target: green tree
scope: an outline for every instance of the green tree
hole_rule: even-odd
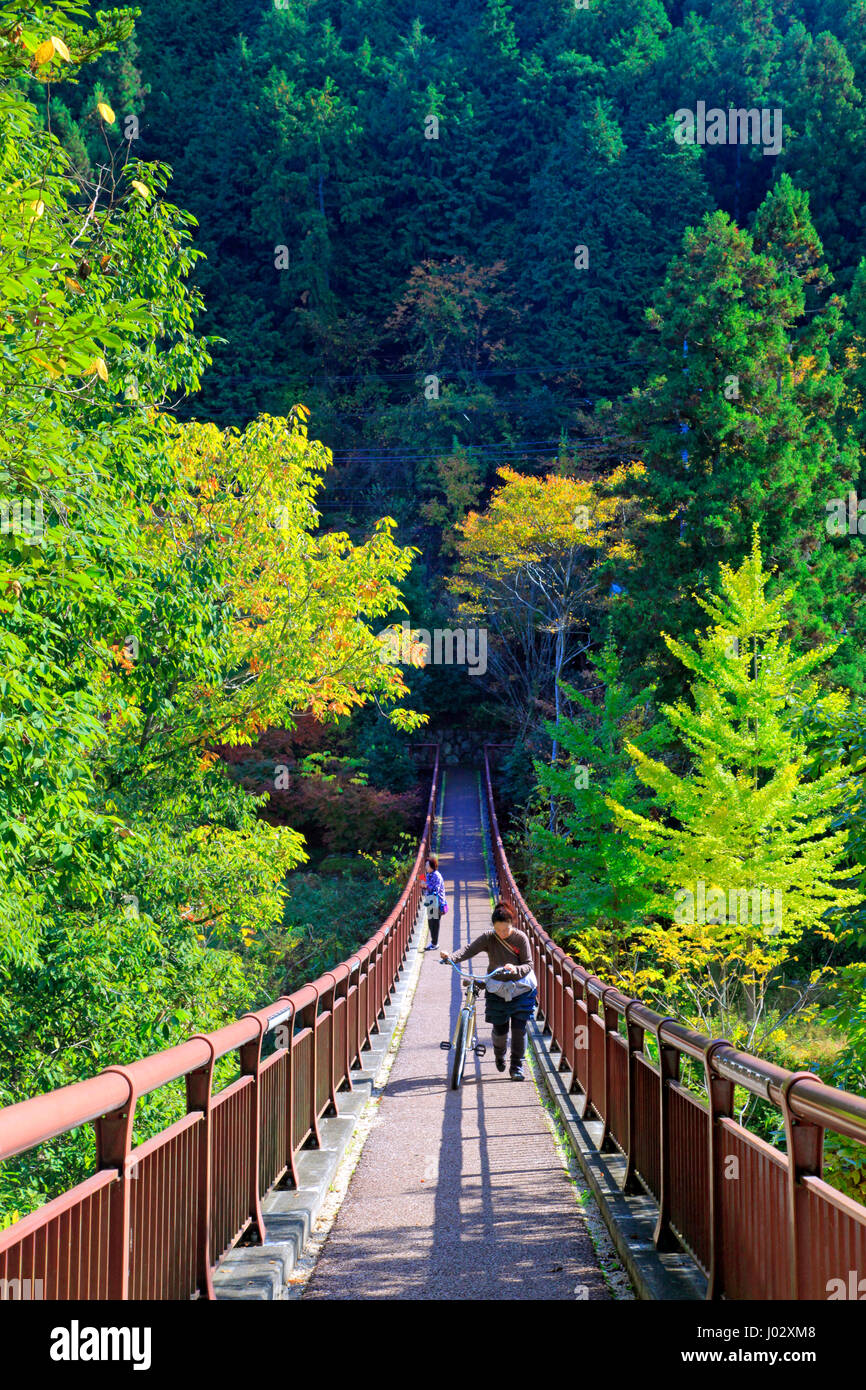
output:
[[[810,769],[810,736],[800,712],[819,699],[818,667],[830,657],[833,648],[817,648],[798,655],[784,635],[789,589],[770,597],[757,534],[750,554],[738,569],[721,565],[717,592],[698,601],[710,624],[694,647],[665,635],[666,646],[691,674],[690,700],[662,706],[663,719],[689,753],[693,767],[683,776],[627,741],[637,776],[655,794],[649,812],[609,799],[619,825],[633,838],[635,858],[657,890],[650,905],[655,915],[644,931],[644,946],[653,960],[644,978],[711,1029],[719,1027],[751,1048],[768,1021],[767,991],[807,930],[833,936],[827,914],[842,911],[860,901],[860,891],[846,883],[847,828],[833,825],[845,798],[846,764],[819,771]],[[843,709],[847,698],[840,693],[824,696],[828,708]],[[823,972],[817,970],[810,979],[810,992]]]
[[[413,561],[386,517],[357,545],[341,532],[323,532],[316,504],[331,456],[308,436],[304,406],[285,419],[258,418],[243,432],[177,423],[170,407],[199,385],[210,345],[193,326],[202,304],[189,279],[199,254],[190,243],[191,218],[166,201],[167,170],[136,161],[83,174],[21,91],[33,72],[77,67],[128,30],[123,14],[84,34],[72,5],[39,6],[0,32],[0,287],[3,351],[0,355],[0,828],[0,1104],[74,1079],[216,1024],[257,998],[265,976],[248,952],[255,936],[283,921],[286,872],[306,858],[300,834],[261,817],[264,800],[229,780],[215,746],[252,742],[260,731],[310,710],[325,723],[375,700],[397,728],[416,728],[419,717],[397,707],[406,689],[398,669],[383,664],[375,628],[403,604],[399,584]],[[25,1159],[4,1174],[5,1193],[50,1192],[80,1173],[84,1150],[75,1138],[53,1160]],[[111,128],[118,116],[106,104],[99,117]]]
[[[632,953],[650,894],[643,869],[635,859],[631,839],[616,823],[609,800],[636,810],[639,803],[638,780],[624,746],[627,740],[645,749],[651,690],[631,696],[621,682],[619,658],[610,635],[598,656],[590,659],[586,677],[590,689],[600,690],[600,699],[566,685],[563,689],[575,712],[561,720],[558,737],[564,760],[554,765],[536,760],[535,771],[539,787],[557,800],[556,831],[539,818],[532,828],[532,853],[542,861],[545,880],[553,884],[538,895],[552,910],[559,935],[578,959],[596,973],[621,980],[633,970]]]
[[[861,618],[854,598],[863,584],[863,555],[848,539],[827,536],[827,501],[845,495],[860,468],[855,447],[837,437],[836,414],[845,389],[846,367],[837,363],[843,329],[841,301],[832,297],[805,318],[807,291],[813,296],[827,275],[804,195],[784,176],[759,210],[753,236],[736,228],[725,214],[715,213],[688,234],[647,317],[654,336],[647,339],[654,367],[648,388],[634,397],[629,411],[632,428],[644,436],[641,456],[647,470],[637,490],[649,513],[616,617],[636,683],[647,664],[658,672],[660,694],[679,691],[682,677],[655,636],[659,627],[687,633],[698,619],[694,588],[714,582],[720,563],[737,563],[748,551],[752,527],[757,521],[767,555],[796,589],[790,616],[793,632],[810,647],[843,633],[835,663],[835,674],[855,689],[863,685]]]

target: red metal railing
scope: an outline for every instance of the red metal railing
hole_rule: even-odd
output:
[[[724,1039],[710,1039],[660,1015],[580,967],[540,927],[520,893],[504,852],[496,818],[488,747],[485,751],[486,796],[498,891],[530,939],[538,982],[538,1014],[564,1069],[571,1073],[571,1092],[583,1092],[583,1117],[593,1114],[602,1122],[600,1148],[617,1147],[626,1158],[625,1192],[647,1191],[659,1206],[654,1240],[659,1249],[685,1248],[707,1276],[707,1298],[824,1300],[842,1288],[859,1290],[866,1275],[866,1209],[822,1180],[823,1137],[826,1130],[866,1143],[866,1099],[822,1084],[811,1072],[792,1073],[736,1049]],[[779,1152],[733,1119],[735,1084],[773,1103],[784,1116],[788,1152]],[[683,1055],[702,1065],[709,1103],[703,1103],[679,1081]],[[658,1062],[651,1060],[643,1046],[647,1034],[654,1038]]]
[[[223,1028],[124,1067],[110,1067],[96,1077],[0,1110],[0,1161],[91,1122],[95,1124],[97,1145],[97,1172],[0,1234],[0,1280],[38,1289],[44,1299],[182,1299],[213,1295],[213,1273],[222,1258],[247,1233],[264,1240],[261,1198],[278,1183],[297,1186],[296,1156],[304,1144],[319,1145],[319,1118],[337,1109],[339,1091],[352,1089],[351,1070],[358,1064],[395,985],[419,911],[422,891],[419,876],[431,844],[439,768],[437,748],[425,824],[412,874],[394,910],[377,933],[358,952],[313,983]],[[133,1122],[137,1099],[181,1077],[185,1079],[187,1115],[145,1142],[133,1147]],[[213,1090],[214,1063],[230,1053],[237,1053],[239,1077],[219,1092]],[[279,1028],[277,1051],[262,1060],[263,1039]]]

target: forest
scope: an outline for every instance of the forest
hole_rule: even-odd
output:
[[[132,10],[61,0],[0,3],[0,855],[0,1106],[66,1084],[211,1028],[314,976],[360,944],[386,915],[410,869],[426,791],[426,749],[448,729],[509,746],[496,771],[509,854],[540,920],[581,963],[692,1026],[854,1092],[866,1089],[866,558],[866,106],[865,0],[554,0],[390,0],[149,0]],[[42,1202],[87,1168],[91,1139],[77,1133],[3,1167],[0,1226]],[[444,629],[484,635],[484,665],[435,664],[423,637]],[[768,140],[709,140],[711,112],[765,113]],[[830,1181],[866,1201],[861,1151],[836,1139],[827,1160]],[[181,1099],[167,1088],[141,1108],[145,1125],[163,1126]],[[770,1107],[751,1118],[772,1143],[784,1141]],[[700,113],[702,138],[683,138],[683,113]],[[383,640],[408,631],[397,660],[383,659]]]

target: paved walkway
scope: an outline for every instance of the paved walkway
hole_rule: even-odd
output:
[[[531,1076],[521,1084],[494,1070],[489,1024],[483,1023],[483,998],[479,1003],[480,1036],[489,1049],[484,1059],[468,1059],[462,1088],[454,1093],[448,1084],[449,1054],[439,1049],[439,1041],[452,1037],[461,999],[457,975],[431,951],[424,956],[422,972],[401,1043],[371,1131],[346,1196],[304,1297],[318,1299],[609,1299],[572,1186],[561,1165]],[[440,861],[449,903],[439,940],[446,949],[455,949],[490,927],[490,905],[483,860],[478,786],[475,773],[448,769]],[[483,955],[470,964],[481,973],[487,964]]]

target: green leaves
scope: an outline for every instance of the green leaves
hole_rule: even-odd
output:
[[[558,936],[573,954],[592,970],[621,980],[633,967],[633,955],[651,890],[646,873],[635,857],[631,840],[615,823],[611,800],[636,809],[639,804],[638,782],[624,745],[628,738],[646,747],[649,734],[646,712],[651,693],[648,689],[630,697],[621,681],[619,660],[611,636],[589,667],[604,689],[601,705],[567,684],[562,691],[575,712],[561,719],[557,732],[562,751],[559,764],[534,763],[539,787],[555,797],[556,824],[550,829],[546,805],[532,818],[531,842],[543,861],[548,885],[538,895],[551,908]],[[557,729],[548,722],[548,733],[555,736]]]
[[[4,507],[0,547],[0,960],[0,1104],[89,1075],[111,1061],[131,1060],[248,1008],[265,979],[254,943],[283,920],[286,874],[307,859],[300,832],[262,819],[263,799],[230,782],[214,748],[249,742],[276,720],[288,726],[302,710],[333,722],[374,699],[389,711],[407,694],[399,669],[381,662],[376,628],[398,608],[413,554],[394,540],[394,522],[381,521],[361,545],[339,532],[320,534],[316,501],[330,457],[307,433],[308,409],[300,405],[288,420],[262,416],[243,431],[177,423],[162,406],[197,389],[210,352],[194,326],[203,305],[189,278],[200,255],[190,244],[191,218],[166,202],[167,168],[128,160],[121,183],[87,184],[12,81],[0,85],[0,494]],[[2,1176],[17,1206],[78,1174],[84,1150],[71,1139],[50,1169],[27,1157]],[[177,1099],[165,1095],[142,1109],[145,1122],[174,1117]],[[63,50],[52,42],[53,59],[33,48],[39,67],[54,67]],[[397,722],[413,729],[421,716],[401,708]],[[97,114],[111,124],[115,113],[99,100]]]
[[[668,728],[677,735],[690,760],[686,773],[653,759],[629,741],[626,745],[638,777],[654,793],[651,807],[637,811],[613,797],[608,802],[654,888],[654,920],[644,931],[644,946],[706,1023],[745,1010],[752,1036],[761,1016],[769,983],[807,931],[834,936],[828,913],[843,913],[861,900],[862,894],[847,882],[847,830],[836,822],[846,794],[846,768],[842,761],[822,772],[811,765],[814,742],[800,713],[819,699],[817,668],[829,658],[832,647],[799,654],[781,634],[790,593],[768,597],[769,580],[755,535],[750,556],[736,569],[722,565],[717,593],[700,602],[711,624],[693,647],[666,637],[666,645],[692,672],[690,698],[661,708]],[[822,697],[828,709],[844,712],[847,698],[840,694]]]

